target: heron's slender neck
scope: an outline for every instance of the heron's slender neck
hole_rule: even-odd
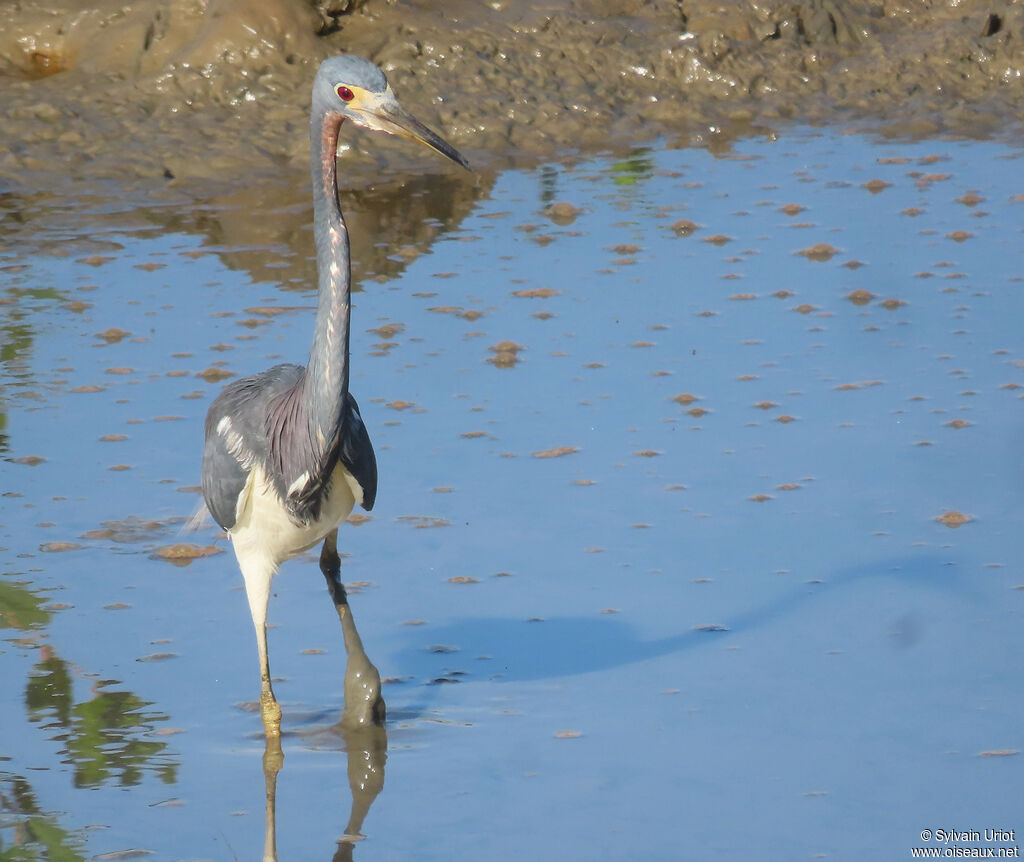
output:
[[[303,398],[312,439],[322,447],[328,447],[337,428],[349,382],[350,286],[350,258],[348,232],[339,206],[337,192],[336,151],[341,118],[332,112],[314,112],[311,128],[311,166],[314,206],[314,228],[317,253],[318,283],[318,306],[313,343],[303,387]]]

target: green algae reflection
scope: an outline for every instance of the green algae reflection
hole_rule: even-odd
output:
[[[34,667],[26,686],[25,699],[29,720],[41,724],[51,734],[50,738],[63,744],[61,755],[72,764],[74,785],[78,787],[96,787],[110,781],[124,787],[138,785],[147,772],[167,784],[175,783],[177,776],[177,760],[168,752],[166,742],[144,738],[154,732],[155,724],[167,720],[167,715],[146,709],[151,705],[130,692],[105,690],[115,682],[93,683],[88,700],[75,703],[72,675],[67,664],[48,647],[43,647],[40,660]]]
[[[0,581],[0,629],[9,628],[24,630],[45,626],[49,621],[52,613],[44,608],[45,600],[29,590],[22,582]],[[0,421],[0,432],[4,426]]]
[[[82,840],[60,826],[55,816],[42,811],[29,782],[21,775],[0,772],[0,862],[34,862],[41,859],[50,862],[80,862],[85,859],[80,850],[85,846]]]
[[[611,168],[614,184],[620,186],[633,186],[649,180],[654,174],[655,162],[651,148],[635,148],[628,157],[612,163]]]

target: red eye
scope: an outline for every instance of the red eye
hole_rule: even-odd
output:
[[[354,94],[351,89],[343,85],[339,85],[336,89],[337,94],[342,101],[348,102],[354,99]]]

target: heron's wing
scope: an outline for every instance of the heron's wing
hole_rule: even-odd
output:
[[[376,495],[377,475],[375,455],[355,399],[348,393],[339,418],[337,436],[328,444],[325,457],[317,457],[300,397],[304,368],[294,365],[280,365],[254,376],[229,383],[211,406],[207,416],[202,481],[207,506],[217,523],[228,531],[236,524],[238,501],[253,468],[261,467],[296,523],[308,523],[318,518],[336,465],[340,460],[361,492],[352,491],[365,509],[372,509]]]
[[[342,426],[340,441],[339,459],[355,480],[362,490],[361,506],[367,511],[372,510],[375,500],[377,488],[377,468],[375,454],[366,428],[361,417],[357,403],[351,393],[347,393],[345,408],[346,416]]]
[[[207,508],[214,519],[224,530],[232,529],[236,520],[237,501],[244,488],[249,472],[229,450],[223,437],[215,432],[210,434],[208,430],[204,447],[202,475],[202,489]]]
[[[266,467],[269,449],[266,424],[269,406],[296,385],[303,372],[301,366],[279,365],[257,375],[240,379],[229,384],[212,403],[206,418],[202,479],[203,494],[211,514],[222,529],[229,530],[235,525],[238,500],[250,473],[257,465]]]

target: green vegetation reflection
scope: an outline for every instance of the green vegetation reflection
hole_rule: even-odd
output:
[[[80,862],[85,859],[81,852],[85,842],[58,825],[56,817],[41,810],[31,786],[23,776],[0,772],[0,862],[34,862],[41,859],[50,862]]]
[[[51,613],[44,608],[44,599],[29,590],[24,583],[5,581],[0,581],[0,629],[9,628],[24,630],[45,626],[50,621]],[[3,428],[2,415],[0,414],[0,432]]]
[[[636,185],[651,178],[654,174],[655,162],[652,150],[648,148],[637,148],[625,159],[614,162],[611,167],[614,185]]]
[[[67,663],[56,655],[51,647],[42,647],[40,660],[34,667],[27,684],[25,698],[29,720],[43,725],[51,734],[51,738],[65,744],[61,753],[73,766],[75,787],[95,787],[110,781],[126,787],[139,784],[147,771],[166,784],[176,782],[178,765],[175,756],[168,754],[166,742],[142,738],[153,733],[155,723],[168,720],[166,715],[145,709],[151,705],[130,692],[105,690],[113,681],[94,683],[90,690],[91,699],[76,703],[74,699],[73,678]]]

